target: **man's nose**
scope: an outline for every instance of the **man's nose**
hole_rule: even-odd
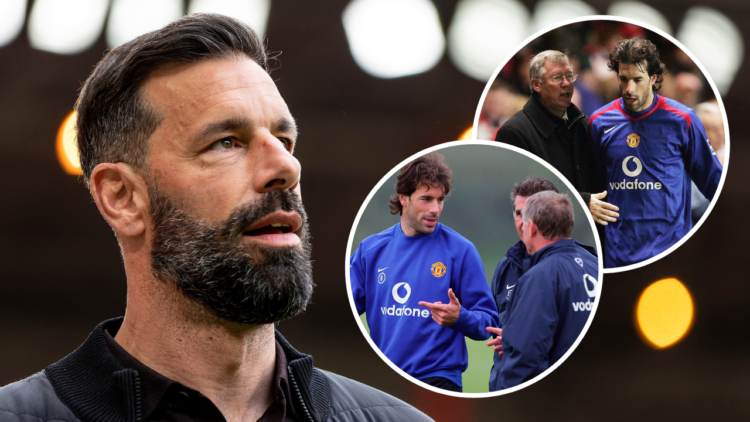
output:
[[[626,92],[631,93],[635,92],[635,88],[636,86],[634,81],[628,81],[626,88]]]
[[[250,167],[256,169],[253,179],[253,185],[256,191],[262,193],[274,190],[287,190],[295,187],[298,183],[301,170],[301,166],[299,162],[287,149],[286,145],[271,134],[267,132],[259,135],[254,141],[256,145],[248,152],[250,156],[249,159],[257,164]]]

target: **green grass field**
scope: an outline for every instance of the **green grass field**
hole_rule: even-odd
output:
[[[490,371],[493,364],[493,359],[492,355],[493,351],[491,347],[486,346],[486,341],[474,341],[467,338],[466,343],[469,356],[469,364],[468,368],[463,374],[463,392],[468,393],[481,393],[490,391],[488,386]],[[360,318],[369,335],[369,328],[366,319],[366,315],[362,314]]]

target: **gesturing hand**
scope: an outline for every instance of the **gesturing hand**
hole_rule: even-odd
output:
[[[606,197],[608,191],[604,191],[598,194],[591,194],[590,198],[589,207],[590,212],[595,222],[601,225],[608,225],[608,222],[616,222],[620,214],[615,211],[619,211],[619,207],[601,200]]]
[[[440,301],[432,303],[421,301],[417,304],[431,309],[432,319],[440,325],[448,327],[454,324],[460,315],[461,305],[451,289],[449,289],[448,293],[450,301],[448,304],[444,304]]]
[[[496,337],[487,342],[487,346],[494,346],[493,350],[498,352],[499,355],[503,355],[502,336],[502,329],[494,327],[486,327],[487,331],[496,335]]]

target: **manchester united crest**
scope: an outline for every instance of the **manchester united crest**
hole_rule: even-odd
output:
[[[627,145],[634,148],[638,146],[640,142],[640,136],[634,133],[627,136]]]
[[[444,276],[446,273],[446,266],[441,262],[435,262],[431,267],[431,271],[433,276],[438,277],[438,278]]]

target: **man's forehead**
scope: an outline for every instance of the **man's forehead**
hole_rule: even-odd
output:
[[[619,66],[618,74],[622,75],[626,73],[632,76],[642,76],[638,74],[640,74],[648,76],[647,69],[647,65],[645,62],[646,61],[638,63],[621,63]]]
[[[262,101],[266,107],[271,107],[275,112],[288,114],[288,109],[275,84],[268,74],[256,63],[248,58],[237,58],[210,59],[192,63],[180,63],[163,66],[150,74],[142,89],[143,94],[152,106],[161,111],[173,110],[180,111],[190,107],[200,109],[207,109],[214,105],[233,100],[249,100]]]
[[[571,70],[572,66],[567,59],[561,62],[547,59],[545,62],[545,67],[548,72],[562,71]]]
[[[444,189],[439,186],[433,186],[422,184],[420,184],[415,192],[417,194],[423,195],[440,196],[444,196]]]

